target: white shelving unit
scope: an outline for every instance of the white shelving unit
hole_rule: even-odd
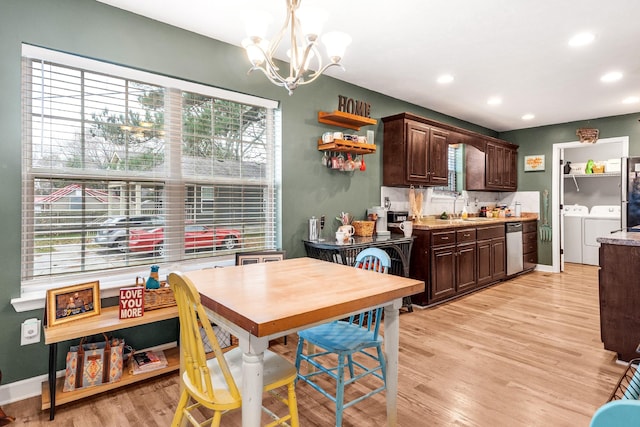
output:
[[[592,178],[613,177],[617,177],[621,176],[621,172],[612,172],[606,173],[607,172],[603,173],[581,174],[564,174],[564,179],[571,178]]]

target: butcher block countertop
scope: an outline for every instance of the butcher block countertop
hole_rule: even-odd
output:
[[[413,221],[413,229],[424,230],[430,230],[448,228],[453,228],[474,227],[486,225],[493,225],[502,224],[510,222],[538,221],[538,214],[534,213],[524,213],[519,217],[490,218],[471,216],[465,219],[451,219],[443,220],[432,216],[422,218],[417,221]]]

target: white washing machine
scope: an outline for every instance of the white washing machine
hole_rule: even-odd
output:
[[[599,265],[599,249],[600,245],[597,241],[598,237],[606,236],[615,231],[619,231],[621,228],[620,214],[621,210],[619,205],[603,205],[599,206],[593,206],[588,216],[584,217],[583,224],[583,264]]]
[[[568,205],[563,208],[564,222],[564,261],[574,263],[582,263],[583,253],[583,219],[589,214],[589,210],[586,206],[574,204],[576,205]]]

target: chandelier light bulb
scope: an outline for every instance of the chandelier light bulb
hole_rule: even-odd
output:
[[[344,56],[347,46],[351,43],[352,39],[348,34],[339,31],[336,31],[325,34],[321,39],[326,48],[328,57],[335,63],[339,62]]]
[[[315,40],[322,34],[323,27],[328,18],[328,14],[325,10],[316,8],[302,8],[298,10],[297,15],[302,33],[306,39]]]
[[[242,44],[246,51],[248,59],[254,66],[258,66],[264,63],[266,50],[268,47],[268,41],[257,38],[257,36],[254,40],[249,38],[243,40]]]

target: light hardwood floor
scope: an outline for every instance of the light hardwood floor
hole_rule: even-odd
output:
[[[458,300],[433,308],[401,314],[399,401],[399,426],[476,426],[481,427],[554,426],[587,426],[594,411],[604,403],[625,366],[615,362],[615,354],[605,350],[600,342],[597,267],[567,264],[566,272],[561,274],[534,272],[488,288]],[[46,426],[169,426],[177,400],[179,387],[177,375],[170,375],[118,391],[59,407],[54,422],[48,422],[48,412],[39,410],[39,397],[4,406],[5,412],[18,418],[15,425]],[[297,388],[301,426],[330,426],[334,424],[333,405],[308,386],[300,383]],[[384,394],[378,394],[346,410],[343,426],[376,427],[386,425]],[[277,343],[272,348],[290,359],[294,359],[296,340],[291,335],[287,346]],[[223,426],[240,426],[240,413],[223,416]]]

